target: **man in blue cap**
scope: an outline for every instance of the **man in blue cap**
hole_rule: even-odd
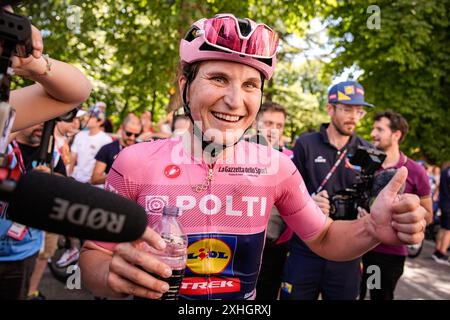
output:
[[[314,200],[326,215],[330,215],[330,198],[338,191],[351,186],[356,182],[356,174],[350,165],[347,157],[351,157],[358,146],[370,146],[370,144],[355,134],[356,125],[364,116],[366,112],[364,108],[374,106],[364,101],[364,88],[357,81],[345,81],[332,86],[328,94],[327,111],[331,119],[330,123],[322,125],[319,132],[304,134],[296,141],[293,160],[300,172],[310,193]],[[358,296],[361,276],[360,271],[360,259],[346,262],[338,262],[326,260],[313,253],[299,237],[294,235],[289,244],[289,254],[284,269],[280,298],[284,300],[313,300],[318,298],[320,293],[323,300],[355,300]]]

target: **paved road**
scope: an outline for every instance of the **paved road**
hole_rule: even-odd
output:
[[[395,295],[395,299],[406,299],[449,300],[450,298],[450,266],[447,266],[435,263],[431,256],[434,250],[434,242],[426,240],[423,250],[418,258],[407,260],[404,273],[398,284]]]
[[[431,259],[431,255],[434,250],[434,243],[430,241],[426,241],[424,248],[420,256],[415,259],[407,259],[404,274],[400,280],[395,293],[395,298],[404,300],[417,299],[430,299],[435,300],[450,299],[450,267],[438,264]],[[69,290],[61,283],[56,280],[47,269],[41,284],[41,291],[46,295],[48,299],[57,299],[72,300],[83,299],[92,300],[93,296],[86,290],[82,288]]]

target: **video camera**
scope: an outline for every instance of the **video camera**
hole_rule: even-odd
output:
[[[360,170],[357,175],[357,182],[352,186],[339,191],[331,197],[330,204],[331,208],[329,216],[335,220],[356,220],[358,212],[356,208],[360,207],[369,212],[370,208],[371,200],[376,197],[379,192],[390,180],[395,173],[395,170],[387,170],[376,174],[376,171],[380,169],[383,162],[387,155],[384,152],[370,147],[358,146],[356,153],[349,159],[352,165],[360,167]]]

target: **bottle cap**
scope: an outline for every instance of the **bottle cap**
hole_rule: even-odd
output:
[[[175,206],[165,206],[163,209],[163,215],[174,216],[178,216],[179,212],[179,208]]]

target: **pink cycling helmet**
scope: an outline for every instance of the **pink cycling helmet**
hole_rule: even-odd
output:
[[[264,24],[259,24],[249,19],[238,19],[230,14],[220,14],[210,19],[202,19],[195,22],[180,43],[180,56],[182,63],[190,64],[195,62],[209,60],[222,60],[236,62],[248,65],[256,69],[261,72],[267,81],[272,77],[276,63],[276,51],[278,44],[278,36],[273,30]]]

